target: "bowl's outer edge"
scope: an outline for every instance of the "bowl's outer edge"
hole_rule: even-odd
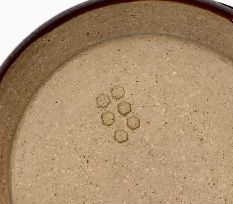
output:
[[[61,24],[70,19],[83,13],[102,7],[114,4],[137,1],[144,1],[142,0],[93,0],[91,1],[87,1],[83,3],[77,5],[57,15],[39,27],[34,31],[20,43],[6,59],[0,67],[0,82],[1,82],[8,69],[11,65],[24,50],[32,43],[45,34],[49,32]],[[188,4],[202,8],[213,12],[228,19],[228,20],[233,21],[233,8],[229,6],[211,0],[161,0],[163,1],[170,1]]]

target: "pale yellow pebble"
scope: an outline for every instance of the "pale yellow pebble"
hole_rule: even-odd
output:
[[[123,143],[128,141],[128,134],[125,130],[121,129],[120,130],[116,130],[115,133],[114,137],[115,141],[117,141],[119,143]]]
[[[132,130],[134,130],[140,127],[140,119],[138,117],[134,116],[133,116],[127,119],[127,126]]]
[[[112,97],[112,98],[117,99],[118,99],[122,98],[125,94],[124,88],[120,86],[116,86],[114,87],[110,90]]]
[[[128,115],[131,111],[131,104],[129,102],[123,101],[119,103],[117,108],[119,113],[124,116]]]
[[[115,118],[114,114],[108,111],[106,112],[105,112],[101,115],[102,123],[103,125],[110,126],[114,124],[115,122]]]
[[[103,94],[103,93],[99,95],[96,99],[96,103],[98,108],[106,108],[111,102],[109,96],[107,94]]]

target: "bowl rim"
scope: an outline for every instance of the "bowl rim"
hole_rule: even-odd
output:
[[[0,66],[0,84],[7,71],[9,68],[16,60],[23,51],[27,48],[34,42],[42,36],[54,29],[65,22],[84,13],[106,6],[119,4],[124,3],[131,2],[144,1],[142,0],[95,0],[89,1],[89,0],[82,3],[76,5],[56,15],[40,26],[36,29],[23,40],[8,56],[3,62]],[[233,7],[211,0],[162,0],[164,1],[175,2],[195,6],[203,9],[208,10],[218,15],[223,17],[232,22],[233,22]],[[158,0],[156,1],[162,1]]]

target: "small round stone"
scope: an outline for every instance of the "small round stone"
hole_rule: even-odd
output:
[[[108,111],[106,112],[104,112],[101,116],[102,121],[103,125],[110,126],[114,124],[115,122],[115,118],[114,114]]]
[[[114,137],[115,141],[117,141],[119,143],[123,143],[128,141],[128,134],[125,130],[121,129],[120,130],[116,130],[115,133]]]
[[[118,111],[121,115],[125,116],[128,115],[131,111],[131,104],[129,102],[123,101],[119,103],[117,109],[118,107]]]
[[[121,98],[125,95],[124,88],[120,86],[116,86],[114,87],[110,90],[112,97],[112,98],[116,99],[120,99]]]
[[[132,130],[134,130],[140,127],[140,119],[138,117],[134,116],[133,116],[127,119],[127,126]]]
[[[107,94],[103,94],[103,93],[99,95],[96,99],[96,103],[98,108],[106,108],[111,102],[109,96]]]

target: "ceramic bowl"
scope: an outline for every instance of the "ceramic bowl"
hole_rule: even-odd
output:
[[[26,204],[41,203],[148,203],[233,203],[232,189],[233,185],[233,70],[233,9],[211,1],[202,1],[116,0],[107,1],[90,1],[68,10],[52,19],[34,32],[16,48],[1,67],[0,100],[0,204],[15,203]]]

